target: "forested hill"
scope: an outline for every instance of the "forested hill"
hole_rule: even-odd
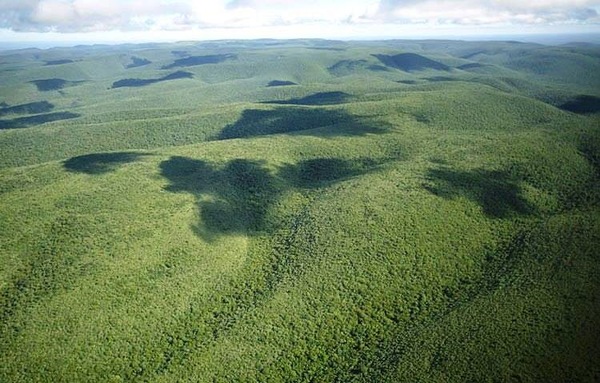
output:
[[[0,337],[0,381],[229,382],[332,382],[597,381],[600,376],[600,258],[600,47],[592,44],[546,45],[512,42],[417,41],[252,40],[85,46],[0,52]]]

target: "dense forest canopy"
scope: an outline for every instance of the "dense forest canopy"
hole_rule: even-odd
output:
[[[600,258],[600,47],[593,44],[546,45],[514,42],[388,40],[382,41],[280,40],[275,39],[92,46],[0,52],[0,346],[0,381],[229,382],[332,382],[597,381],[600,376]]]

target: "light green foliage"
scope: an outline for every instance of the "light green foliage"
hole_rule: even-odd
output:
[[[5,53],[0,68],[0,101],[12,106],[48,100],[55,111],[75,113],[79,117],[49,121],[46,114],[0,114],[0,381],[253,382],[330,382],[598,381],[600,293],[600,134],[597,113],[576,115],[556,107],[581,94],[598,97],[595,72],[585,87],[556,65],[543,73],[536,65],[536,52],[584,68],[599,66],[588,59],[597,49],[555,48],[509,43],[271,41],[264,40],[61,49]],[[121,79],[157,79],[172,72],[162,69],[180,56],[236,54],[223,62],[179,68],[195,76],[135,87],[109,88]],[[383,66],[373,54],[391,55],[411,51],[451,66],[480,63],[462,70],[405,72]],[[41,91],[28,81],[56,78],[69,81],[60,89]],[[133,55],[151,63],[127,69]],[[299,85],[266,87],[272,80],[290,81]],[[67,59],[74,62],[47,66],[45,62]]]

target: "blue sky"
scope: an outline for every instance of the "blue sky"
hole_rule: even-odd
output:
[[[44,41],[101,42],[195,40],[241,38],[290,38],[313,37],[342,39],[448,37],[539,34],[544,33],[600,33],[600,0],[334,0],[324,1],[306,0],[302,1],[284,0],[217,0],[211,1],[181,0],[0,0],[0,42]]]

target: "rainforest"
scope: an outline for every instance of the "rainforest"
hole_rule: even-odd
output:
[[[547,45],[507,41],[384,40],[380,41],[291,40],[266,39],[84,46],[0,51],[0,382],[594,382],[600,377],[600,45],[585,43]]]

